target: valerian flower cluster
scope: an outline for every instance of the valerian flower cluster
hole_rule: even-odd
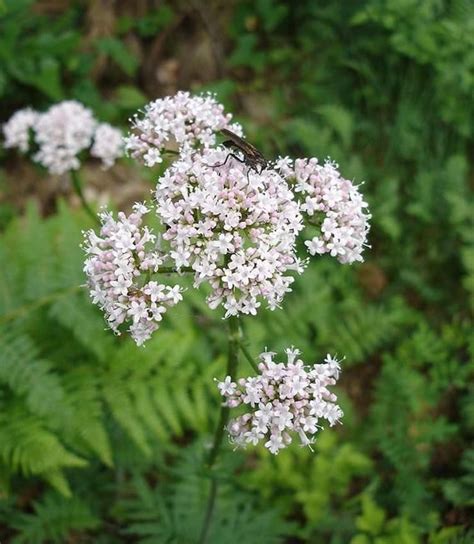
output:
[[[23,153],[30,153],[33,160],[47,169],[50,174],[63,174],[72,170],[78,170],[81,164],[80,154],[90,149],[90,155],[101,160],[104,168],[109,168],[123,155],[124,149],[122,134],[120,130],[106,123],[100,123],[95,119],[91,110],[74,100],[67,100],[54,105],[45,112],[41,113],[28,108],[16,112],[3,127],[4,141],[4,148],[16,148]]]
[[[177,285],[169,286],[149,279],[150,275],[159,271],[162,261],[161,256],[154,249],[155,235],[143,224],[143,217],[149,210],[145,205],[137,203],[134,207],[133,213],[128,216],[120,211],[116,220],[109,212],[102,212],[100,216],[102,227],[98,236],[91,230],[85,233],[85,241],[84,248],[87,255],[84,270],[89,280],[89,286],[92,299],[104,312],[110,328],[120,335],[120,326],[125,322],[132,337],[139,346],[144,343],[158,327],[163,315],[169,307],[173,306],[182,299],[181,288]]]
[[[320,426],[320,420],[325,420],[332,426],[339,421],[343,414],[336,402],[337,398],[335,394],[330,392],[328,387],[334,385],[339,376],[340,368],[339,361],[328,355],[323,363],[307,367],[299,357],[300,353],[296,348],[286,349],[287,363],[275,362],[275,353],[265,352],[260,355],[260,375],[241,379],[234,383],[229,375],[222,382],[218,382],[218,388],[225,401],[225,405],[231,408],[243,407],[248,411],[228,422],[227,429],[232,442],[239,447],[245,447],[249,444],[255,445],[262,441],[271,453],[276,454],[292,442],[292,434],[296,434],[302,446],[311,445]]]
[[[192,268],[196,286],[208,281],[212,290],[207,300],[211,309],[223,304],[227,316],[242,314],[256,314],[262,298],[272,310],[279,305],[294,279],[288,272],[302,272],[304,267],[296,253],[296,238],[303,227],[302,216],[293,193],[282,177],[273,169],[264,170],[260,173],[249,171],[235,160],[225,162],[228,154],[224,149],[211,149],[176,161],[158,181],[156,192],[157,213],[166,229],[162,238],[169,242],[171,255],[178,269],[183,266]]]
[[[263,304],[273,310],[281,305],[297,275],[304,272],[309,257],[299,258],[297,250],[298,237],[304,235],[309,256],[328,253],[343,263],[361,261],[369,227],[370,215],[358,187],[342,177],[336,164],[329,162],[321,165],[316,158],[294,160],[285,157],[257,172],[245,160],[218,143],[219,132],[225,128],[243,137],[242,129],[211,95],[193,96],[181,91],[174,96],[156,100],[132,119],[132,133],[124,140],[128,154],[150,167],[170,158],[170,163],[158,179],[152,205],[137,204],[129,216],[121,212],[116,220],[108,211],[101,214],[102,227],[99,236],[92,231],[86,232],[84,248],[87,254],[85,268],[92,299],[104,312],[109,325],[118,334],[127,329],[137,344],[142,345],[158,327],[164,313],[183,298],[179,275],[191,274],[194,288],[207,284],[207,303],[212,308],[222,307],[225,318],[247,314],[255,315]],[[328,355],[323,364],[305,366],[296,349],[287,349],[287,363],[275,362],[274,353],[266,352],[260,356],[259,375],[234,381],[234,376],[227,376],[218,386],[227,407],[248,409],[228,424],[227,429],[232,440],[238,447],[261,442],[273,454],[290,444],[295,434],[302,445],[311,445],[323,419],[333,426],[343,415],[330,388],[338,379],[340,368],[338,361]],[[143,217],[150,212],[158,226],[158,235],[143,223]],[[175,283],[169,285],[161,280],[170,272],[175,272]]]
[[[242,127],[237,123],[231,123],[232,115],[224,113],[224,107],[210,94],[199,96],[192,96],[187,92],[180,91],[176,95],[163,98],[150,103],[146,106],[141,118],[137,113],[132,120],[133,133],[126,138],[126,148],[132,157],[142,160],[145,165],[150,167],[163,161],[162,153],[168,151],[177,151],[182,155],[196,148],[207,148],[216,146],[216,135],[221,129],[226,128],[231,130],[238,135],[242,135]]]
[[[227,127],[242,135],[242,130],[212,95],[192,96],[184,91],[173,96],[157,100],[146,107],[142,117],[135,116],[132,122],[132,132],[126,139],[126,146],[130,154],[150,166],[162,161],[169,149],[178,155],[157,181],[153,207],[160,226],[159,244],[155,248],[156,257],[165,268],[193,274],[195,288],[205,283],[210,287],[207,302],[211,308],[223,307],[226,317],[247,314],[255,315],[263,302],[270,310],[279,307],[297,275],[304,271],[308,259],[297,256],[297,241],[304,228],[319,229],[320,233],[306,244],[311,255],[328,252],[346,264],[360,259],[366,240],[369,215],[365,211],[366,205],[356,186],[341,177],[335,165],[330,162],[321,167],[316,159],[282,159],[259,172],[233,157],[223,146],[216,144],[219,130]],[[134,320],[130,331],[137,342],[143,343],[158,325],[157,311],[144,310],[148,300],[141,300],[143,312],[139,321],[135,319],[137,293],[135,285],[129,277],[127,288],[132,287],[133,296],[107,287],[97,297],[97,286],[102,284],[101,269],[91,265],[90,256],[85,270],[92,288],[93,300],[100,305],[113,329],[118,331],[126,316]],[[133,262],[135,269],[144,271],[139,252],[127,255],[127,263]],[[88,254],[94,254],[93,235],[88,233],[85,247]],[[155,278],[160,272],[158,264],[156,270],[147,268],[148,275]],[[113,258],[118,263],[121,255],[114,254]]]
[[[190,273],[195,288],[205,284],[208,304],[211,309],[222,307],[224,318],[231,318],[231,331],[235,331],[236,316],[257,314],[263,304],[271,310],[280,307],[296,276],[304,272],[310,257],[297,255],[298,239],[302,235],[309,256],[329,254],[343,264],[361,261],[369,229],[370,214],[358,186],[343,177],[335,163],[328,161],[321,165],[316,158],[292,159],[286,156],[274,162],[262,161],[264,168],[257,172],[242,145],[231,152],[222,143],[223,129],[245,139],[242,128],[210,93],[195,97],[186,91],[150,103],[131,120],[131,132],[125,139],[119,130],[105,123],[99,123],[90,110],[74,99],[58,103],[43,113],[27,108],[16,112],[3,127],[4,146],[27,153],[52,174],[62,174],[78,169],[86,155],[100,159],[104,168],[109,168],[125,152],[149,168],[169,159],[169,163],[157,180],[153,203],[136,203],[130,214],[102,211],[99,215],[101,226],[98,235],[93,229],[84,233],[85,272],[92,302],[100,307],[110,328],[117,334],[127,331],[138,345],[143,345],[159,327],[165,313],[183,299],[182,275]],[[218,386],[226,407],[244,410],[226,425],[231,441],[240,448],[261,442],[275,455],[292,442],[295,434],[303,446],[311,446],[323,419],[333,426],[343,415],[334,393],[328,389],[338,381],[340,362],[328,355],[323,363],[308,366],[299,358],[300,352],[292,347],[286,350],[287,363],[276,362],[273,352],[261,353],[258,376],[238,379],[228,375]],[[148,214],[156,225],[155,232],[143,222]],[[233,335],[232,348],[244,349]]]
[[[294,191],[299,195],[301,212],[304,213],[310,225],[315,227],[319,230],[318,234],[305,243],[310,255],[329,253],[343,264],[363,260],[362,255],[363,250],[367,243],[370,215],[367,211],[367,205],[357,187],[350,181],[342,177],[334,162],[326,161],[322,166],[316,158],[291,160],[287,158],[278,163],[279,169],[284,176],[293,183]]]

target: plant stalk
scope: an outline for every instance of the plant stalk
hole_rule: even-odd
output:
[[[194,272],[194,270],[190,267],[182,267],[178,269],[174,267],[170,267],[162,266],[164,267],[159,267],[159,269],[154,273],[158,273],[169,274],[176,273],[181,274]]]
[[[100,221],[97,215],[92,209],[85,198],[82,187],[82,182],[78,171],[72,170],[70,173],[73,187],[76,193],[79,198],[83,208],[87,213],[96,223],[100,224]]]
[[[240,344],[240,348],[242,352],[254,370],[258,375],[260,372],[257,365],[257,364],[250,353],[246,345],[245,345],[243,341],[241,341]]]
[[[239,359],[240,331],[239,318],[235,316],[230,316],[228,322],[228,357],[226,375],[229,375],[234,380],[236,376]],[[214,466],[218,456],[222,443],[226,426],[229,418],[229,407],[225,406],[221,406],[219,420],[215,431],[213,443],[207,461],[207,467],[210,471]],[[218,486],[217,478],[211,478],[211,486],[208,498],[204,520],[199,540],[199,544],[205,544],[208,538],[216,501]]]

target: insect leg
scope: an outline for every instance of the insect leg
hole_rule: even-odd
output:
[[[212,165],[212,167],[220,167],[225,165],[230,157],[234,158],[234,159],[243,164],[247,163],[246,162],[246,160],[239,157],[232,153],[229,153],[223,163],[217,164]]]

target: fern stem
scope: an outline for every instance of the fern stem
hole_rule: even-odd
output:
[[[235,379],[237,371],[239,359],[240,333],[239,317],[231,316],[228,321],[228,329],[229,333],[228,340],[228,357],[226,374]],[[212,447],[207,460],[207,468],[212,469],[216,461],[223,441],[224,433],[229,417],[229,407],[225,406],[221,406],[219,420],[216,428]],[[212,518],[215,507],[218,485],[217,480],[214,476],[211,481],[211,486],[207,503],[204,521],[199,540],[199,544],[205,544],[208,538]]]
[[[83,288],[83,284],[74,286],[59,290],[38,299],[30,303],[28,303],[18,307],[11,311],[0,316],[0,324],[2,324],[15,319],[53,301],[76,292]]]
[[[92,209],[85,198],[82,187],[82,184],[80,176],[78,172],[72,169],[70,173],[73,187],[76,193],[79,198],[83,208],[92,219],[98,224],[100,224],[100,221],[97,215]]]

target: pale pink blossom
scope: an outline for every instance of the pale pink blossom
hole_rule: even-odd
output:
[[[16,148],[25,153],[29,150],[30,144],[31,131],[36,123],[39,114],[30,108],[27,108],[16,111],[2,127],[4,138],[4,148]]]
[[[275,353],[265,352],[261,354],[259,368],[261,374],[255,377],[242,378],[235,384],[228,375],[223,382],[218,382],[218,388],[226,403],[231,408],[240,407],[249,411],[229,421],[227,428],[231,440],[236,446],[245,447],[249,444],[255,445],[261,441],[271,453],[276,454],[292,442],[291,432],[298,436],[302,446],[312,445],[316,434],[321,427],[320,420],[326,420],[331,427],[338,422],[344,414],[336,402],[338,397],[327,389],[336,383],[340,372],[340,365],[338,360],[328,355],[323,363],[310,366],[303,363],[298,350],[291,348],[286,351],[287,363],[278,363],[274,361]]]
[[[276,166],[282,174],[291,184],[301,203],[301,210],[304,214],[310,229],[320,231],[305,243],[308,251],[312,256],[328,253],[344,264],[363,260],[362,253],[367,244],[367,237],[371,215],[367,210],[368,205],[364,200],[357,186],[350,181],[342,177],[338,169],[338,165],[333,162],[327,161],[321,166],[316,158],[292,160],[286,157],[277,161]]]
[[[30,152],[33,160],[47,169],[49,173],[59,175],[79,168],[89,152],[91,156],[101,159],[104,169],[111,167],[117,159],[123,156],[124,150],[122,134],[119,130],[106,123],[99,124],[90,110],[77,101],[73,100],[66,100],[58,103],[50,107],[47,111],[42,113],[34,111],[30,108],[17,111],[3,127],[4,139],[4,147],[9,148],[15,147],[24,153]]]
[[[142,204],[137,203],[132,214],[128,216],[120,211],[116,220],[108,211],[100,214],[102,225],[99,236],[92,230],[85,233],[84,249],[87,255],[84,267],[92,300],[101,308],[111,329],[119,335],[126,326],[137,344],[142,345],[158,327],[164,313],[182,299],[182,288],[178,285],[169,286],[150,278],[158,272],[163,262],[163,256],[158,253],[155,246],[156,236],[143,224],[143,216],[148,212],[148,208]]]
[[[34,127],[35,143],[39,146],[39,150],[34,154],[33,159],[45,167],[51,174],[62,174],[71,170],[77,170],[80,166],[79,153],[90,146],[96,125],[92,112],[77,101],[69,100],[54,105],[47,111],[39,115]]]
[[[305,263],[296,256],[296,239],[303,226],[298,204],[284,179],[275,170],[267,169],[257,173],[232,158],[223,165],[228,155],[226,150],[220,148],[192,154],[174,163],[158,181],[155,195],[157,214],[165,229],[162,239],[170,244],[170,254],[178,268],[189,267],[194,271],[195,286],[208,282],[212,290],[207,299],[210,308],[224,307],[226,317],[239,314],[256,314],[263,300],[272,309],[278,307],[294,280],[293,273],[302,273]]]
[[[222,129],[227,128],[241,136],[243,131],[239,124],[231,122],[232,115],[224,112],[224,108],[211,93],[194,96],[187,92],[180,91],[173,96],[169,96],[155,100],[147,105],[141,115],[136,114],[132,120],[132,132],[126,139],[126,149],[131,156],[142,161],[146,166],[151,167],[163,161],[162,155],[168,150],[178,151],[181,155],[197,148],[208,148],[216,146],[216,133]]]
[[[122,132],[116,128],[107,123],[102,123],[97,126],[94,135],[94,142],[90,151],[91,156],[99,158],[102,162],[104,170],[114,165],[117,159],[123,156],[124,152],[124,144]]]

